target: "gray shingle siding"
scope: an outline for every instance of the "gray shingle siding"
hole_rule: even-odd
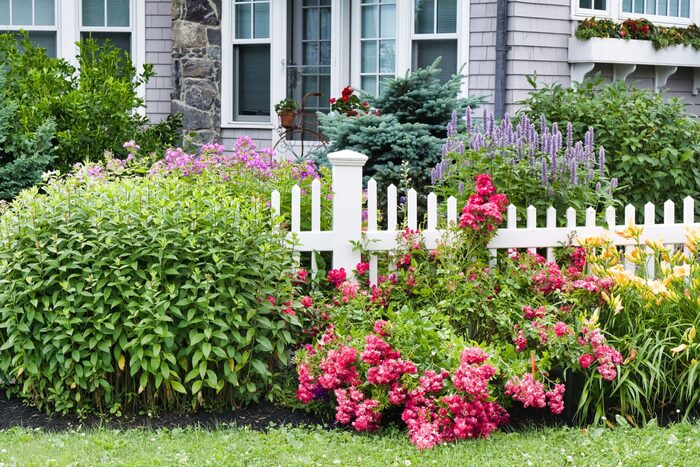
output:
[[[568,63],[568,40],[571,36],[570,0],[516,0],[509,2],[508,35],[508,43],[510,47],[506,69],[506,111],[513,113],[519,107],[516,103],[526,97],[531,88],[527,81],[527,76],[537,74],[538,82],[545,83],[559,82],[568,87],[570,79],[570,67]]]
[[[146,16],[146,63],[152,64],[156,75],[148,82],[146,90],[146,113],[153,124],[161,121],[171,113],[172,71],[172,45],[171,36],[172,32],[171,11],[171,0],[145,0]]]
[[[496,10],[496,0],[472,0],[470,5],[469,70],[469,94],[479,96],[486,96],[488,107],[492,109],[494,100],[495,74]]]
[[[246,135],[252,138],[258,148],[264,148],[271,147],[276,141],[272,141],[272,131],[268,129],[235,129],[225,128],[221,130],[221,135],[222,143],[226,149],[234,147],[237,137]]]

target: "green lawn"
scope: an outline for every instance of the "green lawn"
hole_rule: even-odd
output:
[[[0,467],[12,465],[95,465],[102,464],[125,465],[438,465],[538,465],[698,465],[700,453],[700,425],[680,424],[668,428],[616,429],[592,428],[588,430],[557,428],[511,433],[496,433],[491,439],[464,442],[437,447],[431,451],[419,452],[412,447],[403,432],[388,430],[378,435],[360,435],[345,431],[325,431],[314,428],[274,428],[268,434],[223,427],[214,431],[193,430],[149,431],[145,430],[48,433],[38,431],[14,430],[0,432]]]

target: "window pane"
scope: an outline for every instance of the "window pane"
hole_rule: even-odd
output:
[[[303,10],[303,20],[304,27],[303,29],[304,33],[303,40],[317,40],[319,37],[318,11],[319,10],[315,9],[308,8]]]
[[[361,48],[361,73],[376,73],[377,69],[377,43],[374,41],[363,41]]]
[[[385,5],[381,7],[380,16],[381,16],[380,25],[380,38],[395,38],[396,34],[396,5]]]
[[[594,9],[601,10],[606,10],[606,0],[595,0],[594,5]]]
[[[330,66],[331,62],[330,55],[331,57],[331,45],[330,41],[320,42],[320,64]]]
[[[678,16],[679,14],[678,4],[678,0],[670,0],[669,3],[669,16]]]
[[[437,76],[443,84],[450,79],[452,75],[456,74],[458,70],[457,53],[457,40],[425,40],[414,42],[414,49],[416,58],[415,65],[416,68],[425,68],[431,65],[438,57],[443,57],[438,67],[442,70]]]
[[[681,16],[684,17],[689,18],[690,16],[690,0],[681,0]]]
[[[317,65],[319,62],[319,46],[318,42],[308,42],[303,44],[303,63],[306,65]]]
[[[45,49],[48,56],[52,57],[56,57],[56,32],[33,31],[29,33],[29,38],[34,45]]]
[[[252,13],[251,9],[251,5],[236,5],[235,14],[235,20],[236,38],[241,39],[248,39],[252,38],[251,23],[252,18],[251,17]]]
[[[644,0],[634,0],[634,13],[644,13]]]
[[[266,1],[265,3],[254,4],[254,38],[268,38],[270,35],[269,4]]]
[[[35,0],[35,9],[34,16],[35,14],[34,25],[54,25],[55,23],[54,0]]]
[[[377,93],[377,77],[373,76],[363,76],[361,79],[361,89],[370,93],[375,94]]]
[[[373,7],[375,6],[368,7],[364,6],[366,7],[362,7],[362,31],[361,38],[374,38],[378,37],[379,21],[379,7]]]
[[[579,6],[580,8],[591,9],[592,7],[592,0],[579,0]]]
[[[82,0],[82,14],[83,26],[105,26],[105,17],[104,0]]]
[[[12,5],[12,25],[33,25],[32,12],[32,4],[31,0],[13,0]]]
[[[658,3],[658,15],[667,15],[668,11],[667,6],[667,0],[659,0]],[[628,10],[623,10],[626,11],[630,11]],[[632,0],[628,0],[626,1],[630,1]]]
[[[322,39],[331,40],[331,8],[320,8],[320,38]]]
[[[8,25],[10,24],[10,20],[9,5],[10,0],[0,0],[0,25]]]
[[[128,27],[130,24],[129,16],[130,18],[130,0],[107,0],[107,26],[116,27]]]
[[[656,14],[656,6],[657,0],[646,0],[645,14]]]
[[[437,29],[437,33],[456,33],[457,29],[457,0],[438,0]]]
[[[237,46],[238,70],[234,70],[238,79],[237,106],[237,115],[246,116],[270,116],[270,46],[266,44],[253,44]]]
[[[434,0],[415,0],[415,33],[420,34],[434,34],[434,14],[435,16]]]
[[[104,44],[107,40],[113,46],[129,54],[131,53],[131,33],[104,32],[83,32],[80,39],[84,40],[89,37],[96,40],[101,44]]]
[[[395,43],[392,39],[391,41],[380,41],[379,62],[379,73],[393,73],[395,70]]]

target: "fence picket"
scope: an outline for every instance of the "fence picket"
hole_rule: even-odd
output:
[[[537,226],[537,211],[535,207],[531,205],[527,208],[526,213],[526,227],[529,229],[535,229]]]
[[[664,204],[664,225],[670,225],[675,224],[675,204],[671,200],[667,200]],[[666,248],[671,248],[674,246],[670,244],[665,244]]]
[[[408,215],[407,223],[408,227],[413,230],[416,230],[418,226],[417,219],[417,193],[415,189],[411,188],[407,194],[407,217]]]
[[[614,208],[615,207],[609,206],[610,207],[606,208],[605,215],[607,227],[610,230],[611,234],[614,233],[616,225],[616,212]]]
[[[377,201],[377,182],[373,179],[369,179],[367,186],[368,224],[368,231],[376,231],[378,222]],[[377,255],[370,255],[369,261],[370,265],[369,275],[371,284],[376,285],[378,281],[378,264]]]
[[[546,212],[546,228],[556,228],[556,209],[550,205]],[[554,253],[554,249],[550,247],[546,251],[546,255],[547,261],[554,261],[555,259]]]
[[[437,196],[431,192],[427,198],[427,230],[437,230]]]
[[[596,225],[596,210],[591,207],[589,207],[585,212],[585,226],[588,227],[595,227]]]
[[[300,194],[301,188],[296,184],[291,191],[291,232],[300,232]]]
[[[279,216],[280,212],[280,194],[278,190],[274,190],[271,195],[271,211],[273,219]]]
[[[387,231],[395,231],[397,227],[397,190],[394,184],[390,184],[387,190]]]
[[[447,201],[447,216],[448,224],[457,224],[457,201],[454,196],[450,196]]]
[[[629,204],[625,208],[625,227],[636,223],[636,212],[635,207]],[[627,254],[631,252],[634,247],[631,245],[627,245],[624,247],[625,253],[624,266],[625,270],[633,272],[636,268],[634,263],[633,263],[627,258]]]
[[[695,207],[694,206],[695,202],[693,198],[688,195],[683,201],[683,224],[694,224],[694,211]],[[686,255],[690,255],[690,250],[686,247],[684,247],[684,252]]]
[[[645,228],[655,225],[655,205],[649,202],[644,207],[644,224]],[[653,258],[649,258],[646,263],[646,272],[649,279],[653,278],[655,273],[655,266]],[[646,252],[650,253],[652,248],[646,247]]]
[[[311,187],[312,189],[312,220],[311,230],[314,232],[321,232],[321,184],[320,179],[317,178],[313,180]],[[316,252],[312,250],[311,255],[311,268],[312,278],[316,277],[318,270]]]
[[[514,205],[510,204],[507,208],[507,229],[516,229],[517,227],[517,209]]]

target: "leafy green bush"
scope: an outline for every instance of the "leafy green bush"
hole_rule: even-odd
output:
[[[4,75],[0,73],[0,200],[12,199],[23,189],[39,183],[42,175],[54,160],[53,150],[51,142],[55,134],[55,121],[51,117],[43,121],[31,132],[23,131],[19,122],[20,106],[16,100],[8,98],[3,91],[5,79]]]
[[[122,145],[125,141],[136,140],[147,154],[154,152],[160,153],[177,142],[180,117],[173,117],[151,127],[147,126],[148,118],[136,111],[145,105],[138,93],[138,88],[145,85],[153,75],[152,65],[145,65],[141,74],[134,68],[128,55],[109,44],[101,45],[95,40],[87,40],[80,44],[80,52],[77,58],[78,68],[63,60],[48,57],[44,49],[33,46],[26,35],[18,41],[16,34],[1,34],[0,39],[0,66],[5,70],[6,78],[2,86],[5,95],[19,104],[17,118],[18,130],[31,134],[47,119],[53,118],[56,125],[54,168],[66,170],[75,163],[86,159],[99,160],[107,150],[118,156],[127,155]]]
[[[440,160],[440,148],[446,135],[445,129],[453,111],[461,112],[468,106],[474,107],[483,101],[479,98],[459,98],[460,88],[464,76],[456,75],[443,85],[437,76],[440,72],[438,59],[432,66],[408,73],[404,76],[385,80],[382,96],[361,95],[375,109],[366,113],[360,110],[349,116],[335,113],[319,114],[320,128],[332,143],[328,151],[351,149],[367,155],[369,159],[365,167],[365,174],[375,179],[382,188],[390,184],[401,185],[406,176],[410,177],[413,187],[420,191],[430,182],[430,169]]]
[[[558,84],[547,85],[537,90],[535,81],[531,79],[531,84],[535,89],[525,101],[522,112],[532,119],[545,115],[548,122],[557,122],[560,126],[572,121],[575,139],[582,139],[590,126],[594,129],[596,142],[606,148],[609,176],[619,178],[620,185],[615,195],[621,202],[634,204],[639,210],[647,202],[655,203],[659,209],[668,198],[678,203],[685,196],[696,196],[700,187],[700,166],[695,162],[700,149],[700,123],[689,115],[683,102],[675,98],[667,100],[663,94],[631,87],[620,81],[607,84],[598,76],[593,79],[574,84],[573,88],[565,88]]]
[[[269,210],[248,196],[234,194],[221,187],[227,182],[217,175],[188,178],[176,174],[156,176],[110,178],[88,166],[71,178],[51,181],[40,195],[37,188],[21,192],[0,220],[0,373],[18,382],[6,389],[48,411],[100,410],[112,412],[178,408],[217,404],[238,404],[261,398],[276,386],[275,374],[287,364],[287,347],[294,342],[300,323],[292,309],[281,305],[291,298],[292,255],[282,245],[281,233],[272,228]]]

